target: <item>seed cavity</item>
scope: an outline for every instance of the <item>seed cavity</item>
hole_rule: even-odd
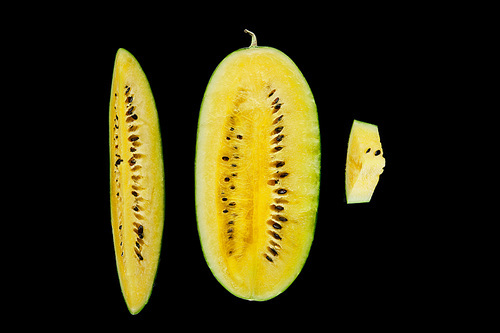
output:
[[[140,260],[142,261],[144,259],[141,254],[139,250],[136,248],[134,248],[136,254],[139,259]]]
[[[269,230],[268,229],[268,234],[270,234],[274,239],[278,240],[282,240],[281,236],[277,233],[273,231]]]
[[[273,246],[275,248],[281,248],[280,244],[279,244],[272,240],[269,240],[269,244]]]
[[[268,247],[268,250],[275,256],[279,255],[278,254],[278,252],[274,249],[270,247]]]
[[[279,168],[284,166],[285,164],[285,162],[283,161],[277,161],[275,164],[276,167]]]
[[[274,124],[272,125],[276,124],[282,120],[283,116],[284,115],[280,115],[279,117],[274,120],[272,124]]]
[[[276,205],[272,204],[274,205],[270,205],[270,208],[275,211],[283,211],[284,209],[284,207],[280,205]]]

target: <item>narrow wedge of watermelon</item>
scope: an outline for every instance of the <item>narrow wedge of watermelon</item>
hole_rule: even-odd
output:
[[[385,166],[385,159],[383,155],[378,128],[376,125],[354,120],[349,137],[346,164],[345,186],[347,203],[362,203],[370,201],[380,176]]]

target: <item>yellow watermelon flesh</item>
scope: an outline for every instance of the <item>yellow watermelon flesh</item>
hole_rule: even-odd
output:
[[[380,176],[385,166],[385,161],[379,135],[378,128],[376,125],[354,120],[349,137],[346,165],[346,171],[345,182],[347,203],[362,203],[370,201]]]

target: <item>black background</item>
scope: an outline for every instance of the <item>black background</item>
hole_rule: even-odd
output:
[[[56,91],[61,96],[57,103],[36,110],[35,123],[39,134],[33,156],[48,166],[39,185],[32,188],[44,212],[56,206],[57,212],[42,216],[51,224],[43,229],[45,250],[36,253],[35,257],[49,262],[40,274],[48,282],[34,283],[41,297],[34,297],[35,308],[47,310],[47,319],[75,317],[74,323],[108,321],[130,327],[159,324],[158,328],[172,329],[184,325],[189,328],[201,325],[205,328],[258,327],[264,322],[269,329],[314,323],[314,327],[390,327],[394,328],[425,327],[430,321],[443,315],[445,299],[449,303],[448,287],[441,276],[443,261],[429,255],[430,248],[435,248],[432,223],[426,214],[431,206],[418,192],[430,189],[424,180],[425,162],[413,158],[422,152],[421,135],[430,136],[435,126],[429,117],[440,111],[440,104],[430,103],[441,92],[440,83],[447,70],[444,49],[454,36],[453,27],[441,23],[435,9],[352,6],[285,10],[276,4],[249,4],[236,10],[229,8],[216,17],[208,8],[163,8],[159,5],[138,10],[131,7],[113,14],[98,11],[72,12],[74,17],[46,23],[41,30],[33,29],[29,38],[38,41],[38,54],[22,54],[27,67],[43,67],[41,73],[32,79],[39,106]],[[239,299],[227,292],[214,278],[205,262],[197,234],[194,200],[194,159],[198,114],[205,88],[218,63],[234,50],[249,46],[251,37],[242,31],[246,28],[256,33],[259,45],[277,48],[289,56],[302,71],[315,97],[320,123],[322,154],[320,200],[315,237],[307,262],[295,282],[280,296],[265,302],[251,302]],[[139,315],[130,315],[121,294],[113,250],[109,205],[108,108],[114,59],[117,48],[125,48],[137,58],[149,80],[159,113],[164,153],[166,192],[166,218],[160,263],[151,299]],[[387,164],[370,203],[346,205],[344,190],[344,174],[348,135],[354,119],[378,125]],[[48,299],[56,303],[49,307],[44,302]]]

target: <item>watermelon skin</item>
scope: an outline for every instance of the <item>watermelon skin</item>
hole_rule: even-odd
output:
[[[365,203],[370,201],[380,177],[385,167],[385,162],[378,129],[376,125],[354,120],[349,137],[346,164],[345,184],[346,194],[346,200],[348,204],[357,203]]]

